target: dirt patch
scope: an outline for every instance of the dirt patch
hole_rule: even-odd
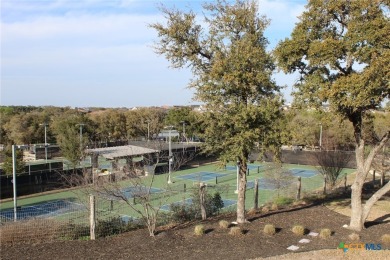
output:
[[[376,221],[378,220],[383,221],[390,222],[390,201],[386,200],[381,200],[377,202],[376,202],[374,206],[373,206],[369,215],[367,219],[369,221]],[[341,199],[326,204],[327,207],[332,210],[336,212],[349,217],[351,216],[351,212],[350,203],[351,199]]]
[[[175,227],[166,231],[161,231],[155,238],[150,238],[146,229],[137,230],[116,236],[89,241],[60,241],[48,243],[17,245],[13,246],[1,244],[1,255],[3,259],[112,259],[222,259],[226,260],[233,259],[255,259],[261,257],[268,257],[277,256],[279,260],[281,256],[292,252],[286,249],[292,245],[299,246],[297,253],[326,249],[336,249],[340,242],[350,243],[348,236],[353,232],[341,227],[349,221],[348,217],[333,211],[322,205],[316,206],[309,206],[301,207],[248,216],[249,223],[240,226],[245,233],[238,236],[229,235],[229,229],[223,229],[219,227],[218,222],[221,218],[212,219]],[[385,233],[389,233],[390,224],[378,224],[370,226],[360,234],[362,243],[380,243],[380,237]],[[300,237],[295,235],[291,231],[292,225],[302,225],[309,231],[319,232],[323,228],[330,228],[333,232],[333,236],[329,239],[323,239],[306,235]],[[194,225],[202,223],[207,231],[204,236],[194,236]],[[267,235],[263,233],[263,229],[266,224],[273,224],[277,229],[277,233],[273,235]],[[235,220],[234,214],[222,217],[230,222]],[[304,244],[297,243],[302,238],[310,239],[310,243]],[[320,253],[308,252],[309,255],[316,254],[312,259],[316,259]]]

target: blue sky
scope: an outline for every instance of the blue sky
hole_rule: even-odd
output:
[[[180,8],[189,7],[199,12],[201,1],[98,0],[1,0],[1,90],[0,105],[44,105],[82,107],[125,107],[199,104],[192,100],[193,91],[186,88],[191,76],[190,70],[169,69],[169,63],[161,56],[156,55],[151,47],[157,39],[156,32],[146,25],[163,20],[157,8],[159,3]],[[304,9],[305,0],[259,0],[260,13],[271,19],[271,23],[265,33],[270,42],[269,49],[273,48],[279,41],[289,36],[297,19]],[[274,77],[278,84],[288,86],[284,91],[286,99],[290,101],[291,86],[296,79],[297,75],[286,75],[277,72]]]

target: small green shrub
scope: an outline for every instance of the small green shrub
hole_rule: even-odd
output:
[[[192,195],[191,194],[192,203],[188,205],[183,203],[177,204],[171,204],[170,209],[172,213],[171,218],[174,222],[178,222],[180,223],[190,221],[196,219],[200,219],[201,217],[199,190],[194,188]],[[207,216],[217,215],[224,206],[223,200],[222,199],[220,193],[216,192],[213,196],[209,194],[205,193],[205,204],[206,212]]]
[[[390,245],[390,234],[384,234],[383,236],[382,234],[381,241],[384,243],[382,244],[389,245]]]
[[[69,224],[61,226],[61,237],[67,240],[74,240],[81,239],[86,236],[89,236],[90,234],[90,227],[86,224],[79,224],[69,223]]]
[[[200,236],[204,234],[205,233],[205,229],[203,225],[196,225],[194,230],[194,234],[198,236]]]
[[[230,223],[229,222],[225,220],[221,220],[220,222],[219,220],[219,227],[225,229],[229,228]]]
[[[332,233],[331,230],[326,228],[327,229],[321,229],[319,236],[324,239],[326,239],[330,237],[331,237]]]
[[[352,241],[359,241],[360,239],[360,235],[356,233],[353,233],[349,235],[349,239]]]
[[[196,214],[194,211],[194,209],[190,207],[185,205],[171,204],[170,207],[170,209],[172,213],[172,219],[173,221],[181,223],[192,220],[196,218]]]
[[[296,225],[292,228],[292,232],[296,235],[300,236],[304,235],[305,231],[305,228],[301,225]]]
[[[95,232],[97,237],[105,237],[122,233],[132,230],[136,228],[138,226],[131,221],[126,222],[120,217],[114,217],[109,219],[103,220],[98,220],[96,224]]]
[[[237,227],[232,227],[230,230],[229,234],[235,236],[243,235],[241,234],[243,233],[241,229],[242,228],[235,226]]]
[[[291,198],[285,197],[279,197],[275,199],[274,202],[276,204],[279,206],[283,206],[292,204],[295,201]]]
[[[268,235],[274,235],[276,232],[275,226],[271,224],[268,224],[264,226],[263,232]]]

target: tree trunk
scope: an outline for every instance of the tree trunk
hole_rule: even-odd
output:
[[[369,200],[363,205],[362,200],[362,190],[364,182],[366,179],[372,164],[374,157],[383,146],[386,141],[387,141],[389,136],[390,131],[382,138],[381,142],[372,149],[367,157],[364,156],[364,140],[360,140],[355,150],[356,154],[357,170],[356,176],[354,182],[351,187],[352,191],[351,196],[351,217],[350,222],[349,229],[357,231],[361,231],[364,227],[364,223],[368,216],[373,205],[385,194],[390,190],[390,183],[388,183],[379,190],[373,194]]]
[[[351,187],[351,216],[349,228],[356,231],[361,231],[364,227],[364,221],[362,218],[362,188],[366,177],[368,173],[368,168],[366,171],[365,167],[364,148],[364,140],[360,139],[358,145],[356,146],[355,153],[357,166],[357,170],[355,179]]]
[[[361,199],[362,195],[362,184],[359,183],[355,181],[351,187],[352,192],[351,193],[351,216],[349,228],[356,231],[361,231],[364,227],[364,221],[362,218],[362,214],[363,210],[362,209],[362,203]]]
[[[363,213],[362,213],[364,222],[366,220],[370,212],[373,205],[385,194],[390,191],[390,180],[386,185],[381,188],[372,195],[369,200],[367,200],[363,208]]]
[[[239,162],[240,160],[239,171],[239,183],[238,192],[237,213],[237,223],[244,223],[246,222],[245,213],[245,206],[246,186],[246,181],[247,183],[246,174],[247,164],[246,159],[241,159],[240,157]]]

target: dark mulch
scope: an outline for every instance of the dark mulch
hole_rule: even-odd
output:
[[[228,234],[229,230],[219,228],[217,219],[200,222],[205,226],[207,231],[205,235],[198,237],[193,235],[194,225],[180,226],[160,233],[154,238],[149,238],[147,230],[143,229],[130,232],[121,235],[90,241],[66,241],[29,245],[1,246],[1,259],[8,259],[176,259],[247,259],[285,254],[291,252],[285,248],[291,245],[300,245],[299,252],[323,249],[335,249],[340,242],[350,242],[347,236],[353,232],[341,227],[349,222],[349,218],[334,212],[321,205],[316,205],[284,210],[249,216],[250,223],[241,226],[246,234],[237,237]],[[375,225],[371,225],[365,230],[360,233],[362,242],[379,244],[381,235],[390,232],[390,226],[388,222]],[[318,237],[312,239],[308,236],[298,237],[291,232],[291,227],[297,224],[303,225],[310,231],[318,232],[323,228],[330,228],[334,233],[330,239],[325,240]],[[273,236],[264,235],[262,231],[265,224],[273,224],[278,228],[278,232]],[[302,238],[308,238],[312,240],[309,244],[299,244],[298,241]],[[234,221],[234,214],[230,217],[225,216],[225,220]]]

